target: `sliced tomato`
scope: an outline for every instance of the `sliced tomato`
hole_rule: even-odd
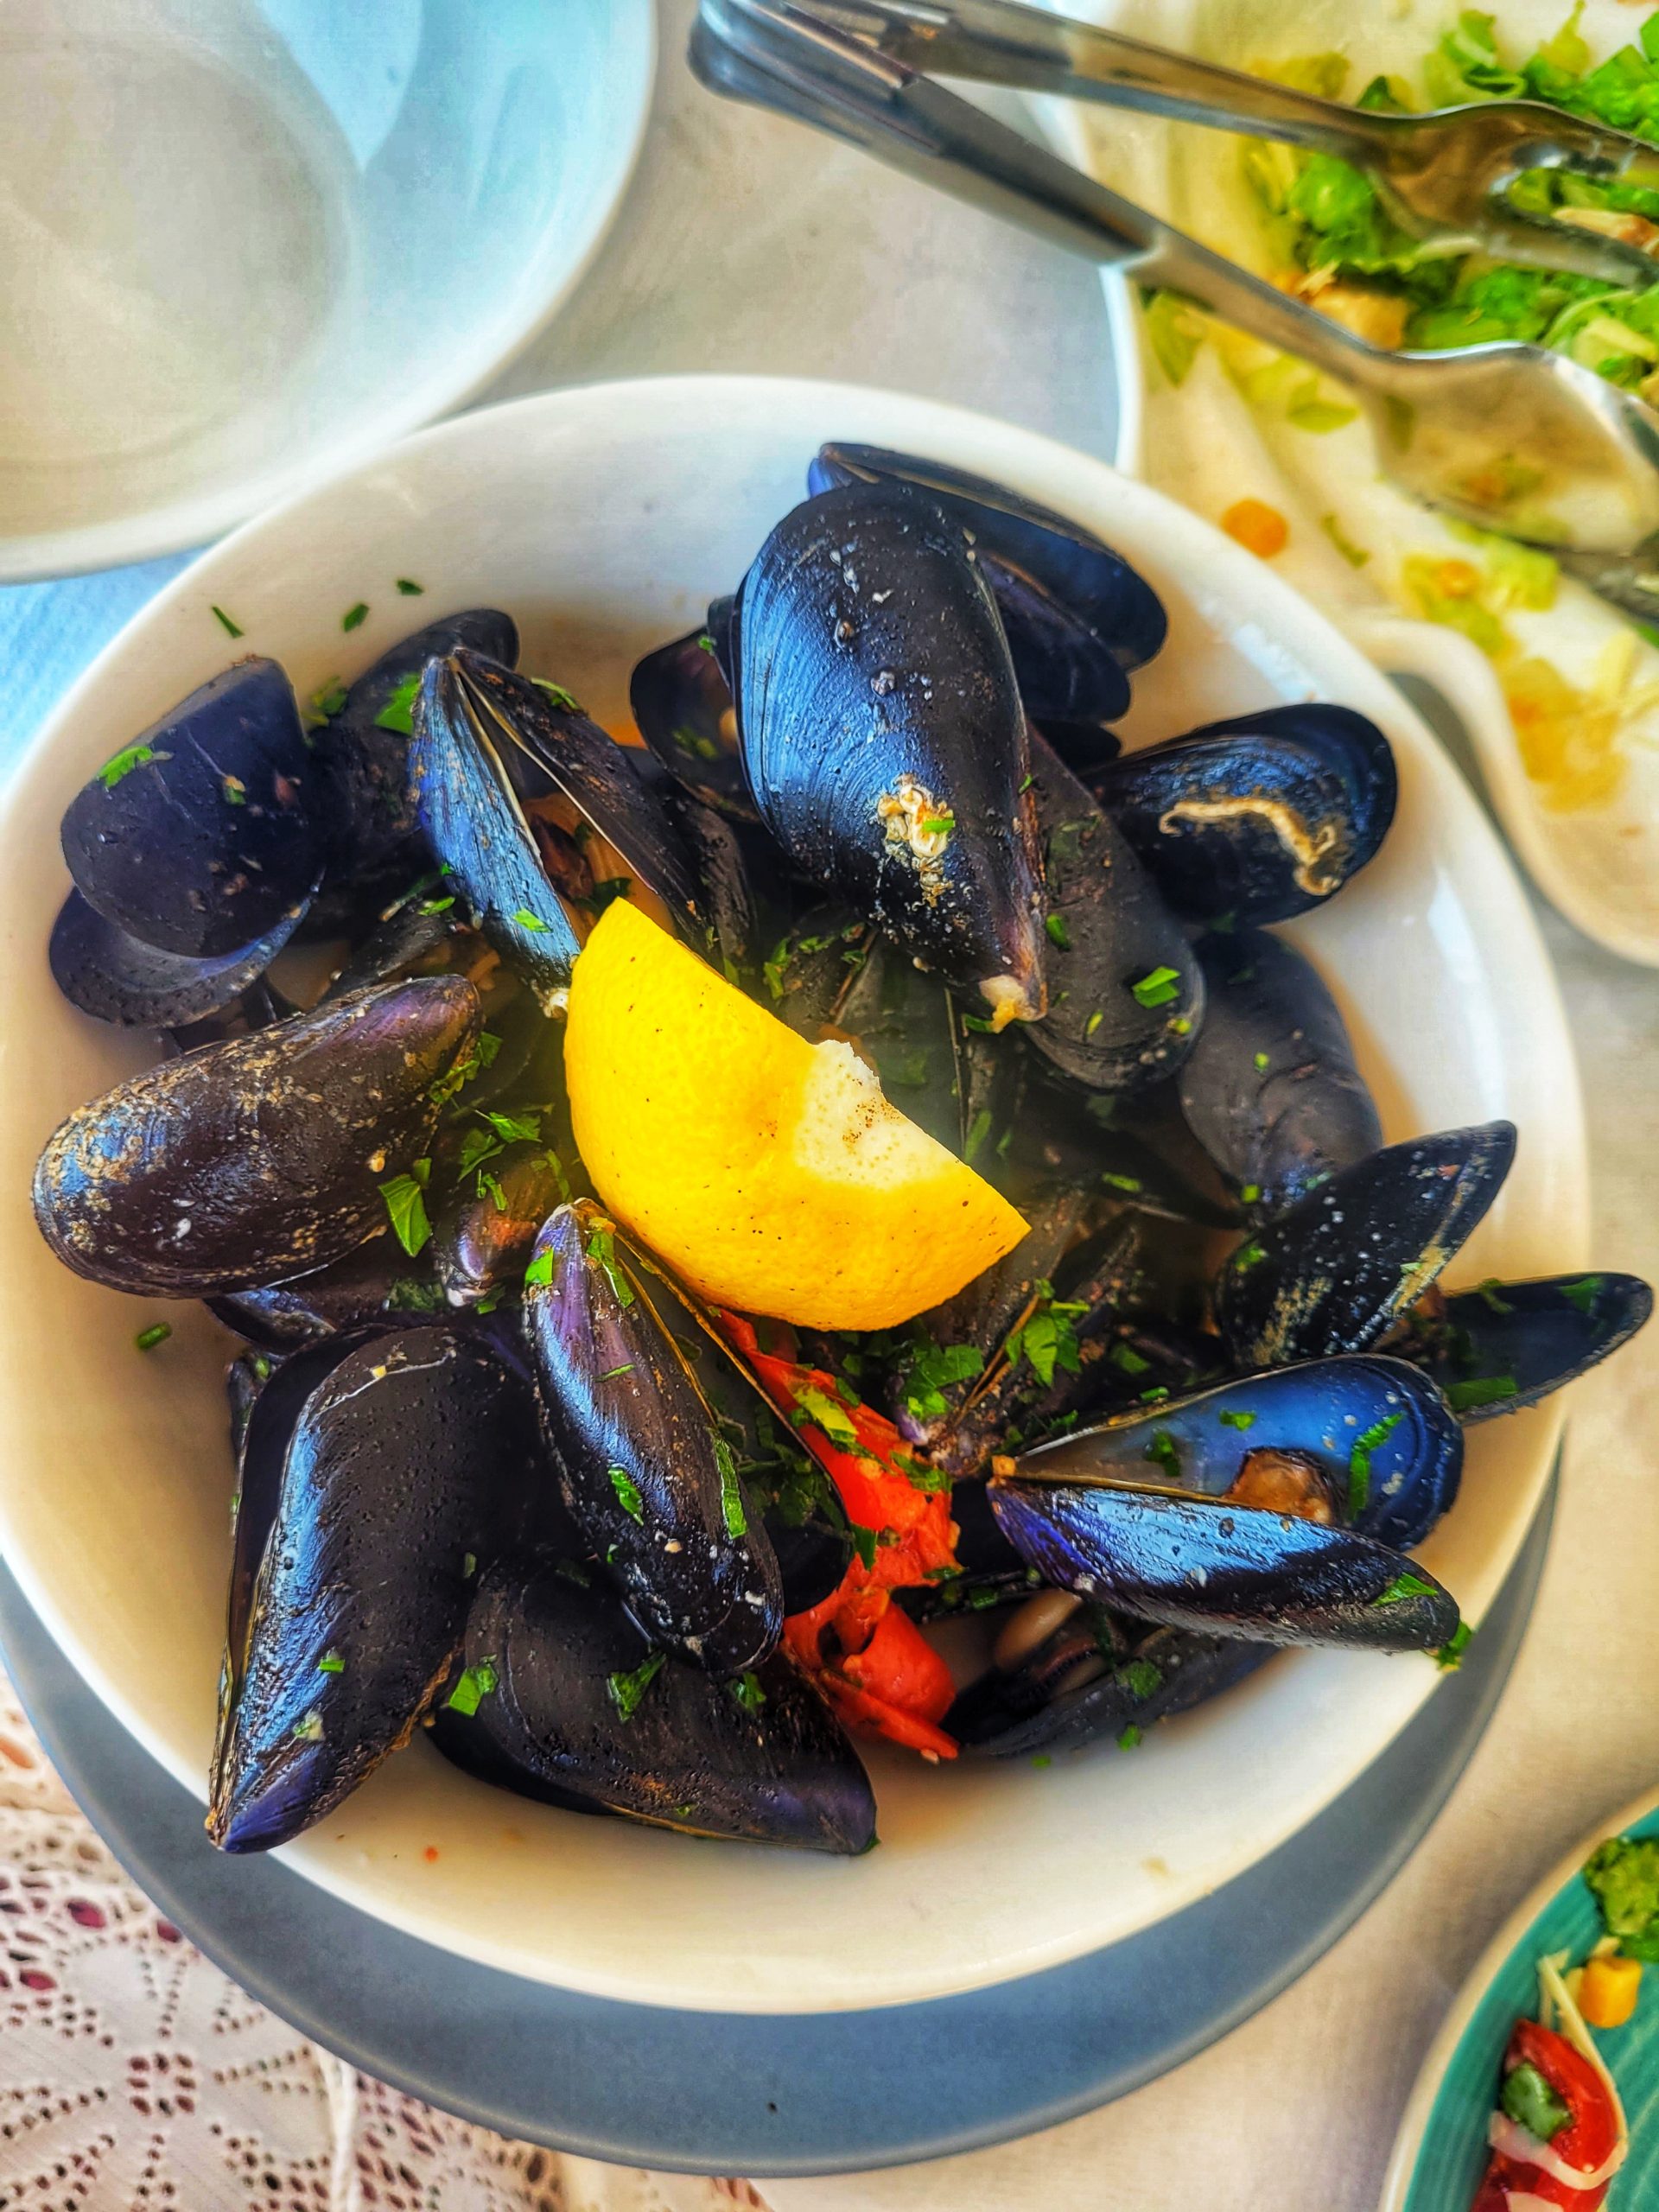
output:
[[[1618,2138],[1618,2117],[1599,2073],[1566,2038],[1529,2018],[1516,2024],[1505,2054],[1504,2074],[1524,2063],[1533,2065],[1568,2108],[1572,2119],[1552,2139],[1549,2148],[1562,2164],[1584,2174],[1597,2171],[1615,2149]],[[1494,2150],[1471,2212],[1510,2212],[1510,2192],[1573,2212],[1599,2212],[1611,2183],[1590,2190],[1578,2189],[1526,2161]]]
[[[753,1322],[741,1315],[722,1312],[718,1318],[730,1341],[750,1365],[770,1400],[830,1477],[851,1524],[874,1540],[868,1558],[855,1556],[840,1586],[818,1605],[788,1620],[785,1637],[791,1653],[818,1681],[845,1722],[941,1758],[957,1756],[957,1742],[937,1725],[955,1695],[949,1671],[907,1616],[891,1604],[893,1590],[921,1584],[957,1567],[948,1489],[921,1487],[906,1469],[912,1455],[896,1427],[870,1407],[845,1399],[836,1378],[772,1348],[763,1350]]]

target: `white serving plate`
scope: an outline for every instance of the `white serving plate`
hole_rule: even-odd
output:
[[[1170,605],[1171,643],[1136,679],[1131,743],[1274,699],[1331,697],[1363,709],[1389,730],[1400,762],[1400,816],[1381,857],[1328,908],[1294,931],[1339,990],[1390,1138],[1507,1114],[1522,1132],[1511,1182],[1455,1271],[1465,1280],[1583,1265],[1587,1179],[1576,1075],[1554,980],[1515,873],[1463,782],[1397,692],[1302,599],[1213,529],[1097,461],[1037,435],[919,398],[806,382],[721,377],[664,379],[550,394],[449,423],[244,528],[166,589],[100,657],[52,717],[0,798],[0,864],[8,883],[0,988],[0,1548],[37,1611],[95,1692],[181,1783],[203,1793],[218,1674],[231,1484],[219,1370],[228,1340],[196,1308],[172,1307],[173,1341],[141,1357],[132,1335],[162,1309],[90,1286],[53,1262],[29,1219],[28,1182],[38,1147],[63,1113],[150,1055],[61,1002],[46,970],[46,935],[67,882],[55,841],[60,810],[86,776],[153,716],[230,658],[213,603],[246,626],[246,648],[279,656],[302,693],[364,667],[416,619],[486,600],[506,606],[524,631],[526,664],[556,676],[620,727],[630,664],[734,583],[827,435],[912,448],[996,476],[1100,529],[1142,567]],[[1106,1748],[1053,1764],[928,1766],[874,1751],[882,1847],[850,1863],[701,1840],[558,1814],[484,1789],[418,1744],[285,1854],[296,1869],[371,1914],[478,1961],[603,1996],[718,2011],[798,2012],[920,2000],[1032,1972],[1118,1940],[1200,1897],[1293,1834],[1374,1759],[1435,1687],[1427,1660],[1325,1653],[1281,1659],[1228,1698],[1155,1732],[1133,1757]],[[1560,1428],[1560,1400],[1474,1433],[1463,1496],[1424,1554],[1478,1622],[1513,1560],[1539,1498]],[[417,608],[391,593],[398,575],[426,586]],[[349,637],[340,617],[361,598],[373,612]]]

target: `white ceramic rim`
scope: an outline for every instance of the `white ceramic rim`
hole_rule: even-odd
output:
[[[1567,1884],[1578,1876],[1596,1845],[1608,1837],[1618,1835],[1659,1808],[1659,1789],[1650,1790],[1592,1828],[1535,1886],[1503,1923],[1466,1977],[1422,2062],[1408,2097],[1384,2180],[1377,2212],[1404,2212],[1424,2138],[1444,2075],[1488,1988],[1526,1935],[1532,1923]]]
[[[509,367],[550,324],[590,268],[618,214],[641,154],[653,104],[658,55],[656,0],[607,0],[615,68],[615,133],[610,143],[608,181],[595,199],[573,256],[569,228],[550,229],[522,274],[515,295],[519,306],[485,327],[472,344],[451,355],[446,373],[425,380],[379,416],[365,407],[356,429],[291,463],[208,493],[86,527],[0,538],[0,585],[41,581],[120,567],[213,543],[231,531],[323,483],[350,473],[417,429],[466,406]]]
[[[1513,902],[1503,930],[1502,964],[1528,968],[1534,1056],[1549,1069],[1556,1123],[1548,1138],[1558,1230],[1569,1247],[1557,1264],[1580,1263],[1587,1223],[1587,1166],[1572,1049],[1549,963],[1510,862],[1454,769],[1391,685],[1306,601],[1211,526],[1159,493],[1049,438],[954,407],[907,395],[795,379],[730,376],[645,379],[548,392],[454,419],[419,434],[372,465],[302,493],[245,525],[168,585],[111,641],[68,693],[16,767],[0,821],[121,662],[135,639],[223,593],[215,580],[268,536],[282,540],[296,518],[351,496],[377,469],[545,426],[594,440],[637,410],[658,430],[734,415],[767,431],[798,417],[823,425],[859,413],[876,424],[857,433],[936,450],[1030,486],[1034,496],[1064,505],[1067,486],[1086,481],[1093,501],[1109,496],[1124,516],[1138,509],[1157,531],[1161,555],[1181,575],[1214,574],[1253,609],[1249,626],[1313,664],[1342,663],[1339,695],[1391,723],[1414,728],[1418,765],[1446,806],[1467,809],[1467,859]],[[560,1970],[460,1933],[447,1921],[395,1901],[336,1861],[315,1863],[304,1838],[284,1852],[286,1862],[347,1903],[426,1941],[498,1967],[615,1999],[715,2011],[791,2012],[918,2001],[1027,1975],[1123,1938],[1175,1911],[1259,1859],[1315,1817],[1378,1756],[1433,1693],[1437,1677],[1427,1665],[1400,1695],[1370,1708],[1370,1729],[1344,1728],[1339,1753],[1202,1883],[1184,1878],[1132,1920],[1078,1916],[1065,1932],[984,1956],[959,1955],[925,1981],[895,1954],[860,1964],[856,1980],[845,1984],[830,1969],[823,1988],[688,1989],[666,1957],[652,1967],[658,1980],[624,1981],[601,1969]],[[203,1799],[206,1780],[196,1758],[168,1738],[92,1656],[45,1569],[17,1548],[3,1488],[0,1488],[0,1550],[46,1628],[97,1696],[181,1785]],[[1533,1467],[1507,1490],[1509,1533],[1465,1591],[1471,1618],[1484,1617],[1522,1541],[1559,1442],[1562,1415],[1560,1400],[1504,1424]],[[19,1382],[0,1369],[0,1408]]]

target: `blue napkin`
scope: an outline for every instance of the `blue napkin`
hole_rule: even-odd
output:
[[[194,556],[188,553],[164,556],[143,563],[60,581],[0,588],[0,774],[7,772],[70,683],[126,621]]]

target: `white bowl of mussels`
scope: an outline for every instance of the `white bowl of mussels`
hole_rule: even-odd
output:
[[[1478,806],[1408,706],[1311,607],[1216,530],[1077,451],[925,399],[805,382],[722,377],[622,384],[543,396],[444,425],[242,529],[165,590],[86,672],[7,785],[0,1315],[0,1546],[32,1603],[90,1687],[182,1784],[226,1850],[267,1850],[364,1911],[474,1961],[605,1997],[720,2012],[810,2012],[917,2001],[1021,1975],[1119,1941],[1214,1890],[1293,1834],[1380,1755],[1478,1630],[1541,1500],[1570,1382],[1647,1318],[1646,1287],[1590,1268],[1581,1107],[1557,992],[1522,889]]]

